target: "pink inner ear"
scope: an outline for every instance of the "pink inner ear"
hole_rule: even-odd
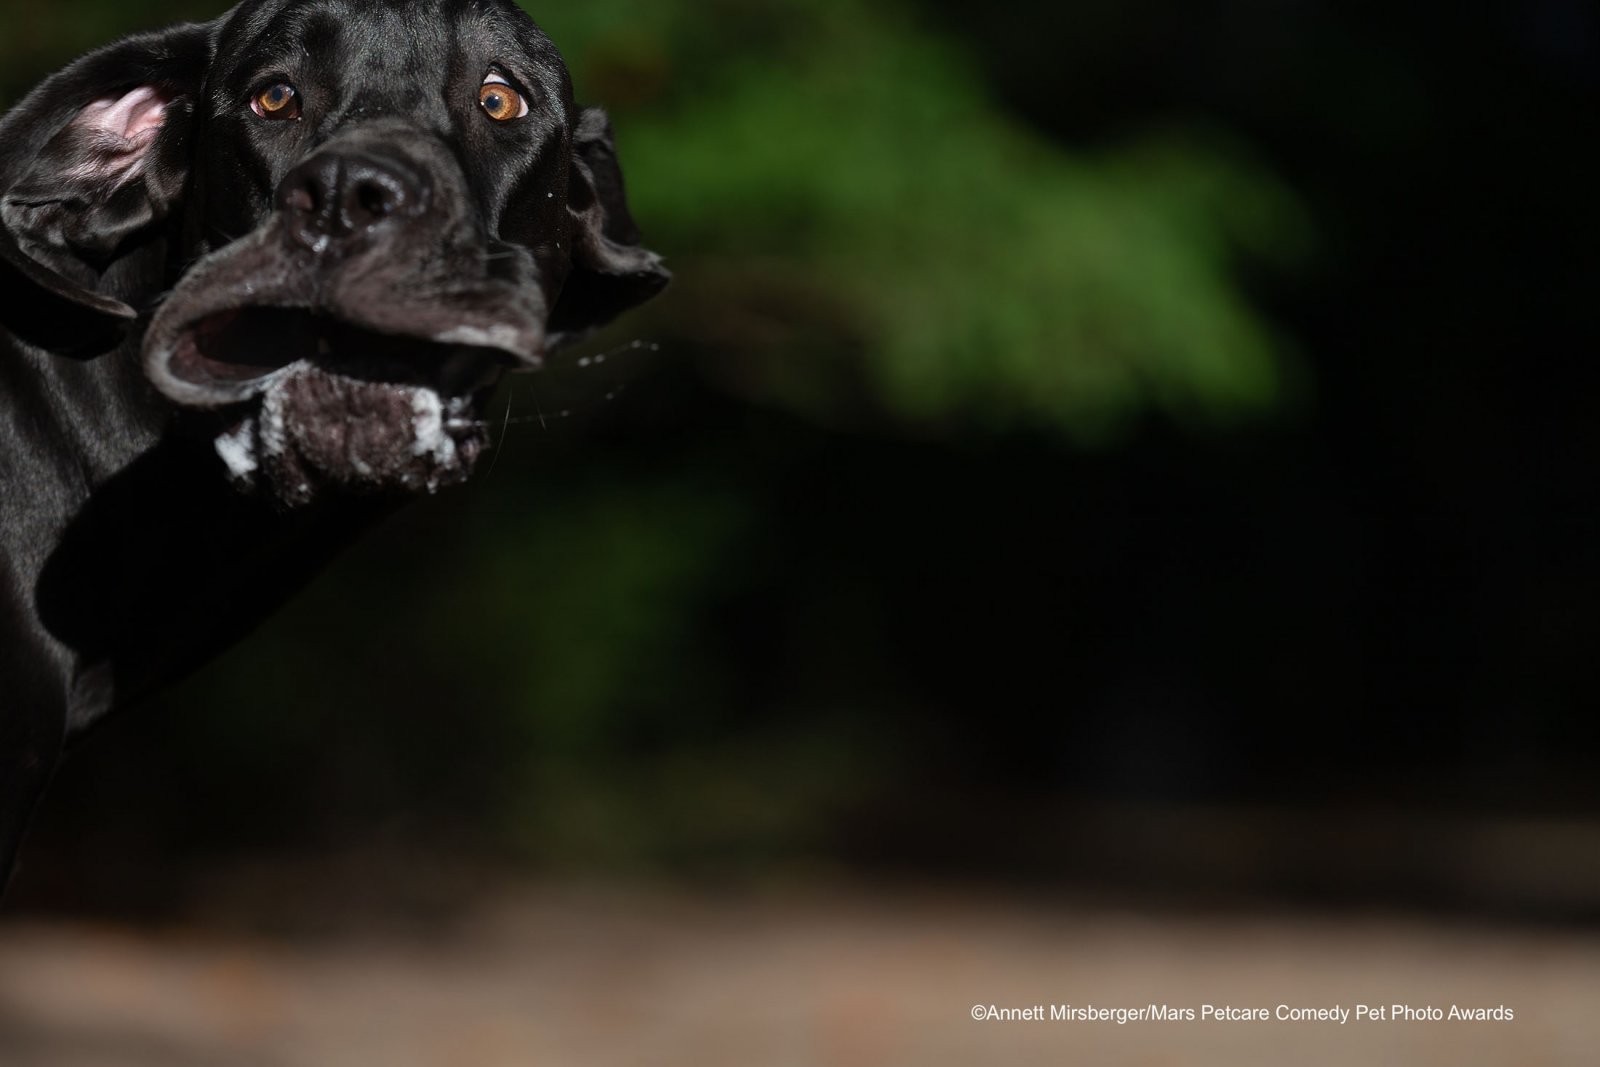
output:
[[[166,109],[172,98],[154,86],[141,86],[120,97],[103,98],[88,105],[76,120],[76,124],[87,127],[97,133],[142,147],[159,131],[164,121]]]
[[[118,97],[106,97],[90,103],[74,118],[69,129],[88,135],[80,145],[80,158],[62,176],[69,180],[107,183],[107,189],[115,190],[141,173],[147,156],[163,126],[167,109],[174,97],[153,86],[142,86]]]

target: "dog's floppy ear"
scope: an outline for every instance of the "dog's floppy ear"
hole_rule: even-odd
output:
[[[0,320],[47,347],[76,353],[107,348],[136,313],[113,293],[101,291],[102,279],[109,267],[165,219],[187,182],[187,143],[194,105],[212,55],[209,26],[186,25],[132,37],[85,56],[43,82],[0,120]]]
[[[641,246],[640,234],[628,208],[609,119],[603,110],[589,107],[583,111],[574,134],[568,203],[574,222],[572,257],[574,266],[549,318],[552,345],[572,340],[659,293],[672,278],[657,255]]]

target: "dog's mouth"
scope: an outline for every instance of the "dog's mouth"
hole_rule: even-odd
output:
[[[488,445],[482,407],[505,369],[539,367],[545,344],[546,301],[538,285],[490,273],[488,257],[423,255],[380,244],[326,262],[298,248],[274,222],[196,263],[156,314],[144,339],[143,366],[154,386],[181,407],[217,412],[224,425],[215,447],[237,484],[265,492],[288,507],[306,504],[326,492],[429,492],[465,480]],[[433,247],[422,232],[406,246]]]
[[[427,337],[384,332],[300,308],[248,307],[223,310],[200,319],[180,333],[165,366],[171,377],[223,399],[242,401],[269,392],[276,380],[303,369],[379,386],[428,388],[447,395],[465,395],[496,380],[500,371],[518,362],[511,353],[487,346],[495,340],[491,331],[460,327]]]
[[[219,309],[176,330],[161,363],[170,391],[191,392],[224,409],[228,422],[214,445],[235,481],[248,488],[264,488],[289,507],[307,503],[324,491],[430,492],[466,480],[489,443],[481,406],[505,369],[519,364],[515,352],[493,346],[499,339],[493,329],[467,326],[433,329],[430,336],[387,332],[302,308],[240,307]]]

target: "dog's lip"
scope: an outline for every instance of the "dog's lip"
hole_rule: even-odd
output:
[[[341,363],[356,377],[356,366],[380,367],[384,360],[410,363],[411,382],[443,384],[458,392],[466,392],[490,370],[541,366],[540,337],[530,337],[528,331],[511,323],[492,321],[398,322],[375,322],[352,316],[324,313],[303,305],[262,303],[224,306],[207,311],[198,309],[161,333],[146,339],[145,371],[158,389],[174,401],[191,406],[215,407],[250,400],[291,368],[311,362],[332,373],[341,373]],[[274,316],[301,324],[297,330],[270,330],[244,350],[218,360],[205,352],[208,331],[249,330],[251,324],[264,325]]]
[[[359,336],[361,350],[375,349],[379,358],[395,349],[424,356],[441,380],[465,358],[479,367],[535,369],[542,365],[545,339],[541,297],[502,281],[480,280],[449,286],[412,285],[415,294],[406,300],[392,295],[406,290],[404,279],[386,277],[381,268],[361,275],[324,278],[278,256],[273,235],[265,230],[197,263],[153,318],[142,352],[146,374],[160,392],[186,407],[220,407],[247,401],[263,392],[290,367],[332,355],[324,369],[338,374],[339,356],[362,357],[362,352],[320,352],[289,335],[283,351],[271,351],[269,335],[252,339],[254,351],[224,360],[207,358],[202,350],[207,329],[226,329],[241,316],[284,315],[287,321],[316,321],[323,335]]]
[[[212,407],[246,401],[268,390],[277,379],[309,366],[323,373],[382,384],[429,387],[445,395],[468,395],[496,381],[503,370],[532,362],[518,355],[522,339],[504,324],[457,324],[433,331],[383,329],[298,306],[248,305],[224,308],[185,323],[169,343],[146,357],[154,361],[150,376],[164,393],[183,404]]]

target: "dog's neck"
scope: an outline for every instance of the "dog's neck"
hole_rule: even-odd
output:
[[[30,508],[8,507],[0,528],[0,552],[9,560],[11,596],[33,601],[10,609],[35,616],[44,630],[35,639],[72,663],[75,682],[63,696],[69,734],[80,732],[112,710],[177,677],[229,646],[291,594],[390,504],[374,499],[332,500],[287,513],[230,485],[204,422],[182,417],[142,378],[136,353],[125,347],[92,361],[69,360],[43,352],[0,331],[0,470],[8,487],[27,483]],[[28,456],[27,472],[3,468]]]

